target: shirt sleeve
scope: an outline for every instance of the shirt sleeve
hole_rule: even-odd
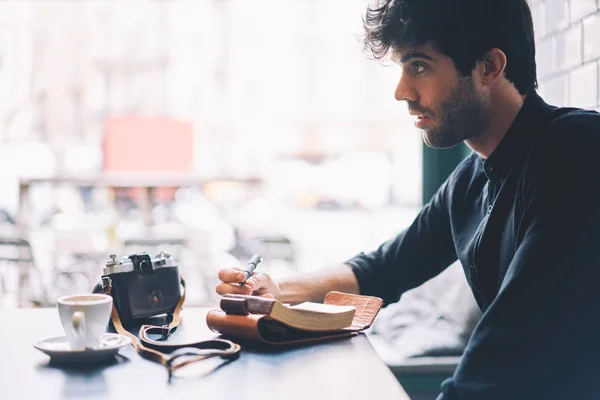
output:
[[[446,181],[427,205],[423,208],[409,227],[368,254],[360,253],[346,262],[352,269],[357,278],[361,294],[381,297],[386,305],[398,301],[403,292],[417,286],[436,275],[455,261],[457,257],[453,242],[447,205],[448,187],[448,181]]]
[[[475,329],[453,377],[442,384],[442,392],[437,399],[600,399],[598,380],[600,365],[600,173],[594,154],[599,147],[600,132],[591,132],[594,138],[583,135],[564,135],[562,140],[549,139],[548,149],[530,158],[525,170],[527,179],[516,196],[523,199],[523,219],[516,237],[522,238],[499,289],[498,295],[485,312]]]

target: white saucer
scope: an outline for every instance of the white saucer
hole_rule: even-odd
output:
[[[115,356],[121,348],[131,344],[131,339],[125,336],[111,333],[104,333],[101,344],[98,348],[81,350],[71,350],[67,340],[65,336],[49,338],[43,340],[35,344],[34,347],[50,356],[52,361],[64,363],[91,363],[105,360]]]

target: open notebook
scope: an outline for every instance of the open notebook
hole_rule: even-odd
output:
[[[233,295],[224,295],[220,303],[221,310],[211,310],[207,316],[207,324],[212,330],[230,338],[276,345],[297,344],[351,336],[371,325],[382,305],[382,300],[375,297],[355,295],[338,292],[330,292],[326,297],[324,303],[304,303],[294,306],[288,306],[277,300],[255,296]]]

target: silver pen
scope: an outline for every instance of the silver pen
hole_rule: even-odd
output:
[[[249,278],[253,275],[253,271],[257,268],[258,264],[262,262],[263,258],[258,254],[254,254],[256,255],[253,255],[248,263],[244,272],[246,276],[243,282],[239,282],[239,286],[243,286]]]

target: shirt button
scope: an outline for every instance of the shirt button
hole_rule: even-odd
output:
[[[492,209],[492,205],[488,205],[488,207],[487,212],[490,213],[491,213]]]
[[[471,269],[475,269],[476,267],[476,265],[474,261],[471,261],[469,264],[469,265]]]
[[[493,170],[491,166],[487,165],[486,168],[485,168],[488,173],[491,173],[492,171]]]

